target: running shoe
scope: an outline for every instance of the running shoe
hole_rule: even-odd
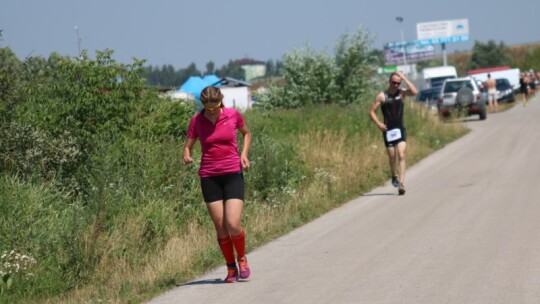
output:
[[[227,267],[227,276],[224,281],[226,282],[224,283],[234,283],[238,281],[238,276],[239,276],[237,267],[235,266],[233,267]]]
[[[243,258],[238,260],[239,270],[240,270],[239,275],[240,278],[243,279],[247,279],[250,275],[250,270],[249,265],[247,261],[247,258],[244,256]]]
[[[399,180],[398,176],[393,176],[392,179],[392,184],[396,189],[399,185]]]
[[[400,184],[398,190],[399,195],[404,195],[405,193],[406,192],[403,184]]]

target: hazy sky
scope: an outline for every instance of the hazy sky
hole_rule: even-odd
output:
[[[263,61],[281,59],[283,54],[293,49],[309,43],[315,50],[332,52],[340,36],[348,31],[354,31],[362,26],[375,36],[373,46],[381,50],[384,43],[402,40],[399,30],[403,29],[405,40],[416,40],[416,23],[448,20],[469,19],[471,41],[448,44],[448,51],[472,49],[474,39],[483,42],[494,40],[508,45],[540,41],[540,0],[486,1],[462,0],[441,1],[405,0],[306,0],[302,1],[288,0],[231,0],[225,1],[199,0],[0,0],[0,29],[3,35],[0,47],[8,46],[23,60],[27,55],[48,57],[53,50],[63,55],[75,56],[79,53],[75,26],[78,26],[82,49],[86,49],[93,58],[96,50],[111,49],[115,52],[113,56],[118,62],[130,63],[132,57],[147,60],[147,64],[156,65],[171,64],[176,68],[184,68],[194,61],[200,70],[204,70],[206,63],[212,59],[219,68],[230,60],[247,57]],[[405,18],[401,24],[396,21],[397,15]],[[436,46],[436,51],[440,54],[440,46]]]

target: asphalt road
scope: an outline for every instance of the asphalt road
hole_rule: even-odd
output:
[[[149,303],[298,303],[437,303],[487,303],[491,304],[540,303],[540,97],[524,108],[520,103],[505,113],[488,114],[487,121],[478,121],[477,116],[468,118],[467,124],[473,131],[408,170],[406,195],[398,196],[390,183],[356,199],[312,222],[248,254],[253,276],[249,280],[233,284],[220,283],[226,272],[225,267],[221,267],[195,280],[159,296]]]

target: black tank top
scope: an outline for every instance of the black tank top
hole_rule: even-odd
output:
[[[388,130],[396,128],[404,129],[403,122],[403,103],[401,94],[402,90],[398,90],[393,96],[388,92],[384,92],[385,100],[381,107],[384,119],[384,122],[388,129]]]
[[[527,84],[524,80],[524,78],[520,78],[519,80],[520,86],[521,91],[526,91],[527,89]]]

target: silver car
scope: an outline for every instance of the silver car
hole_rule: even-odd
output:
[[[460,114],[473,115],[479,115],[480,120],[483,120],[487,118],[486,112],[487,94],[481,83],[472,77],[468,76],[468,77],[449,79],[445,80],[441,88],[438,106],[438,112],[442,117],[446,117],[450,116],[452,112],[456,111]]]

